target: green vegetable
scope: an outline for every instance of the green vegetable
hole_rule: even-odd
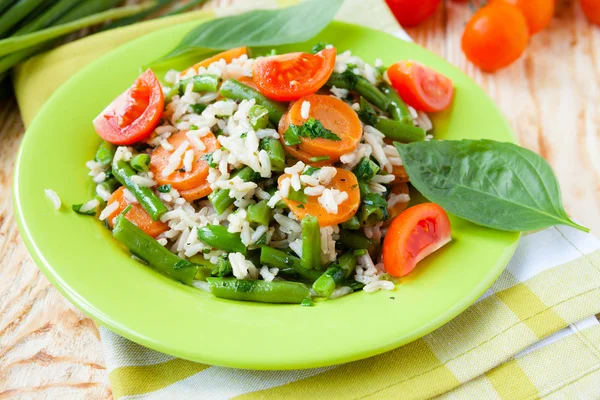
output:
[[[140,153],[133,157],[130,162],[131,167],[140,172],[145,172],[149,171],[150,160],[150,156],[148,154],[144,153]]]
[[[233,278],[207,278],[211,293],[218,298],[223,298],[233,300],[252,301],[270,303],[283,303],[300,304],[305,299],[310,297],[310,291],[304,284],[286,281],[272,281],[274,282],[258,281],[240,280]]]
[[[321,274],[318,270],[314,270],[303,268],[301,264],[301,260],[299,258],[268,246],[262,246],[260,254],[260,263],[273,267],[279,268],[279,274],[286,276],[296,276],[313,283]]]
[[[196,53],[199,58],[210,54],[217,50],[223,50],[242,46],[259,47],[269,47],[303,42],[311,39],[327,26],[332,19],[344,0],[309,0],[292,7],[275,10],[258,10],[205,22],[194,29],[184,37],[177,47],[157,62],[162,62],[185,54]]]
[[[162,202],[150,188],[141,186],[134,182],[133,178],[136,174],[129,164],[123,160],[120,160],[115,163],[113,162],[112,170],[115,178],[131,192],[136,198],[140,204],[148,214],[154,221],[158,221],[162,215],[168,211],[167,207]]]
[[[185,12],[195,7],[202,5],[208,1],[209,0],[189,0],[189,1],[179,7],[172,10],[162,15],[164,17],[175,15]]]
[[[110,193],[114,192],[117,189],[121,186],[121,184],[116,178],[112,177],[110,177],[104,181],[99,184],[99,186],[101,186],[105,189]]]
[[[335,289],[336,285],[349,278],[354,272],[357,262],[357,257],[353,252],[349,252],[342,255],[337,261],[337,263],[330,265],[327,269],[313,284],[312,289],[320,296],[325,297],[329,297]]]
[[[301,300],[303,301],[299,304],[303,307],[310,307],[314,306],[314,302],[310,299],[306,298],[307,299]]]
[[[227,228],[221,225],[207,225],[197,229],[197,235],[199,240],[214,248],[226,251],[231,253],[236,252],[246,255],[246,247],[242,242],[239,233],[232,233],[228,232]]]
[[[315,119],[311,117],[300,126],[292,124],[290,124],[288,129],[285,133],[283,138],[287,140],[288,132],[292,132],[298,137],[304,137],[312,139],[321,138],[329,140],[337,141],[341,141],[341,138],[330,130],[324,127],[320,121]]]
[[[352,231],[342,230],[340,234],[340,242],[343,247],[350,249],[369,249],[374,243],[360,232],[356,231]]]
[[[116,146],[106,141],[102,141],[99,147],[96,152],[95,156],[95,160],[106,166],[111,165],[116,150]]]
[[[381,91],[391,100],[390,104],[387,109],[392,117],[392,119],[403,123],[409,125],[414,125],[413,121],[412,116],[407,106],[398,94],[395,89],[385,82],[384,82],[379,85]]]
[[[411,124],[405,124],[401,122],[385,118],[380,118],[375,127],[389,139],[406,143],[418,141],[422,141],[425,139],[426,133],[424,129],[415,126]]]
[[[564,224],[587,232],[588,229],[570,220],[563,207],[558,183],[548,163],[541,156],[514,144],[485,140],[437,141],[433,140],[429,142],[416,142],[408,144],[394,143],[402,158],[412,185],[431,201],[438,204],[449,212],[479,225],[509,231],[524,231],[535,230],[558,224]]]
[[[379,119],[377,114],[373,107],[361,96],[359,101],[360,109],[357,113],[360,119],[364,124],[372,126],[376,126],[378,119]]]
[[[166,184],[157,187],[157,191],[161,193],[170,193],[171,189],[172,188],[170,184]]]
[[[67,23],[44,29],[39,31],[11,37],[6,39],[0,40],[0,56],[6,55],[12,53],[37,45],[81,29],[90,26],[109,20],[114,20],[127,17],[148,9],[155,4],[151,1],[140,4],[125,6],[108,10]],[[4,35],[14,24],[8,21],[16,23],[20,20],[17,16],[13,16],[13,10],[17,10],[17,5],[25,4],[30,7],[37,7],[42,0],[20,0],[17,4],[0,17],[0,35]]]
[[[278,125],[281,118],[286,111],[286,107],[282,104],[269,99],[256,90],[234,79],[227,79],[221,86],[220,93],[223,97],[234,100],[247,100],[254,99],[257,105],[260,105],[264,107],[268,110],[269,119],[274,125]]]
[[[152,2],[155,4],[150,8],[144,11],[129,17],[112,22],[102,27],[99,31],[103,31],[120,27],[132,24],[141,21],[147,17],[157,12],[171,3],[175,2],[177,0],[156,0]]]
[[[85,212],[82,212],[81,209],[84,204],[75,204],[73,205],[72,206],[72,210],[78,214],[83,215],[93,216],[96,215],[97,211],[97,207]]]
[[[49,8],[44,10],[41,14],[32,19],[31,21],[26,23],[11,35],[13,36],[20,35],[41,30],[49,26],[75,6],[80,0],[59,0]],[[0,12],[2,12],[2,6],[0,6]],[[12,3],[12,0],[7,1]]]
[[[363,157],[357,165],[352,171],[356,177],[359,181],[368,182],[379,172],[380,168],[376,163],[367,157]]]
[[[372,226],[379,222],[389,219],[386,200],[381,195],[373,193],[368,193],[362,200],[362,204],[358,214],[359,220],[363,226]]]
[[[248,112],[248,116],[250,123],[254,130],[263,129],[267,127],[269,120],[269,115],[268,117],[269,112],[267,108],[263,106],[259,105],[253,105]]]
[[[145,233],[139,228],[128,220],[122,214],[117,217],[113,232],[113,237],[125,245],[130,251],[134,255],[145,261],[158,270],[188,285],[191,285],[196,274],[198,267],[190,262],[177,256],[161,245],[153,238]]]
[[[227,189],[220,189],[209,194],[208,198],[219,215],[229,208],[235,201],[235,199],[229,196],[231,190]],[[253,171],[250,167],[245,167],[236,173],[232,175],[232,177],[239,176],[242,180],[246,182],[251,181],[257,178],[258,174]]]
[[[284,141],[287,146],[292,146],[300,144],[301,142],[296,130],[291,128],[291,126],[295,125],[291,125],[284,133],[283,137]]]
[[[356,75],[348,69],[343,74],[333,73],[326,84],[328,86],[335,86],[339,88],[343,88],[355,91],[371,103],[381,110],[387,110],[391,102],[389,98],[376,87],[371,84],[371,83],[361,76]]]
[[[192,87],[193,92],[217,92],[220,80],[217,75],[209,74],[205,74],[201,75],[197,75],[193,77],[180,81],[178,87],[178,91],[179,95],[183,95],[188,85],[192,82],[193,88]]]
[[[217,163],[213,161],[213,153],[207,153],[209,154],[204,154],[201,158],[201,159],[206,161],[208,164],[210,168],[217,168],[218,166],[218,164]]]
[[[8,10],[0,15],[0,37],[5,36],[9,31],[34,10],[42,4],[43,0],[19,0],[14,4]],[[4,41],[0,41],[1,44]]]
[[[284,170],[286,165],[285,162],[285,152],[283,146],[279,140],[274,138],[268,138],[261,140],[261,146],[267,153],[269,157],[271,163],[271,167],[272,171],[280,172]]]
[[[314,55],[315,54],[323,50],[327,47],[328,43],[324,42],[319,42],[313,46],[311,51]]]
[[[260,225],[268,226],[271,218],[272,212],[271,208],[267,205],[268,201],[267,200],[263,200],[255,204],[249,205],[247,208],[247,214],[246,218],[249,222],[256,223]]]
[[[294,201],[298,202],[302,204],[306,204],[308,201],[308,197],[304,192],[302,188],[298,191],[297,191],[292,188],[290,190],[287,198]]]
[[[218,261],[216,266],[212,269],[211,274],[213,276],[223,277],[226,276],[231,275],[233,272],[231,264],[226,257],[221,257]]]
[[[318,157],[313,157],[309,158],[309,161],[312,162],[318,162],[327,161],[331,158],[328,156],[316,156]]]
[[[309,175],[311,176],[316,172],[320,170],[320,168],[311,166],[307,166],[309,167],[301,174],[304,175]]]
[[[318,220],[315,216],[308,215],[303,218],[301,223],[302,231],[302,249],[301,266],[306,269],[322,270],[321,257],[321,235]]]
[[[357,216],[355,214],[353,217],[346,221],[341,224],[342,228],[344,229],[353,230],[357,230],[361,228],[360,222]]]
[[[206,104],[198,103],[196,104],[191,105],[191,107],[194,113],[199,114],[201,114],[207,107],[207,105]]]

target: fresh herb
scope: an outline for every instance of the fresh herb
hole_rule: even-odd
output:
[[[192,111],[197,114],[201,114],[207,107],[207,105],[206,104],[199,103],[191,105]]]
[[[82,213],[81,209],[84,204],[76,204],[72,205],[72,210],[78,214],[83,215],[93,216],[96,215],[96,208],[83,212]]]
[[[171,189],[171,185],[170,184],[166,184],[157,187],[157,191],[161,193],[170,193]]]
[[[217,262],[216,266],[211,270],[211,275],[214,276],[222,277],[226,276],[231,275],[233,271],[232,268],[231,264],[228,260],[227,257],[220,257]]]
[[[320,168],[311,166],[307,166],[309,167],[301,174],[304,175],[312,175],[316,172],[320,170]]]
[[[289,134],[292,139],[294,134],[298,137],[304,137],[312,139],[320,138],[329,140],[338,141],[342,139],[330,130],[324,127],[320,121],[315,119],[311,117],[307,120],[301,125],[295,125],[291,124],[287,130],[284,135],[284,140]],[[293,132],[290,135],[289,132]]]
[[[213,161],[213,153],[207,153],[202,156],[201,159],[206,161],[208,164],[210,168],[217,168],[218,166],[218,164],[217,163]]]
[[[387,220],[389,217],[386,200],[381,195],[374,193],[368,193],[363,198],[361,207],[359,211],[359,220],[363,226],[372,226],[379,222]]]
[[[359,67],[356,64],[352,63],[348,63],[347,65],[347,69],[353,72],[354,72],[355,69]]]
[[[358,164],[352,171],[359,181],[368,182],[379,172],[380,168],[376,163],[369,158],[363,157]]]
[[[303,209],[306,207],[302,204],[300,204],[296,206],[296,208]]]
[[[189,126],[189,130],[197,130],[199,129],[198,126],[192,124],[192,125]]]
[[[309,161],[312,162],[318,162],[327,161],[331,158],[328,156],[316,156],[318,157],[313,157],[309,158]]]
[[[372,106],[362,97],[361,97],[359,101],[360,107],[359,111],[357,113],[360,119],[364,124],[372,126],[376,126],[379,118],[376,112]]]
[[[328,43],[324,42],[317,42],[312,48],[312,53],[315,54],[325,49],[328,45]]]
[[[570,220],[563,207],[558,182],[547,162],[540,156],[533,152],[513,144],[486,140],[437,141],[433,140],[428,142],[415,142],[407,144],[394,143],[402,158],[412,185],[431,201],[438,204],[449,212],[479,225],[509,231],[523,231],[534,230],[558,224],[563,224],[588,232],[587,228],[581,226]]]
[[[247,133],[242,133],[240,136],[240,138],[246,138],[247,137]]]
[[[297,145],[301,143],[301,141],[298,135],[297,134],[295,129],[291,128],[296,126],[295,125],[291,125],[284,133],[284,143],[288,146],[292,146]]]
[[[344,0],[309,0],[292,7],[275,10],[256,10],[241,14],[208,21],[198,26],[185,36],[178,46],[169,53],[156,62],[161,62],[187,54],[195,54],[200,58],[211,54],[216,51],[245,46],[254,47],[277,46],[303,42],[311,39],[324,29],[334,17]]]
[[[350,70],[346,69],[343,73],[333,73],[330,77],[327,83],[327,86],[335,86],[339,88],[344,88],[349,90],[353,90],[356,86],[360,78]]]

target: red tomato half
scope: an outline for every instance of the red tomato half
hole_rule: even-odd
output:
[[[443,110],[450,106],[453,97],[454,91],[452,80],[432,69],[415,61],[409,60],[404,60],[396,63],[390,66],[387,71],[388,76],[393,86],[405,102],[417,110],[428,112],[435,112]]]
[[[336,53],[335,48],[329,48],[313,54],[298,52],[260,58],[255,63],[253,67],[253,79],[260,92],[272,99],[280,101],[293,101],[307,95],[315,93],[327,82],[334,68]]]
[[[160,83],[152,71],[148,69],[138,77],[131,87],[117,98],[94,119],[93,123],[98,135],[108,142],[118,145],[128,145],[147,139],[160,121],[164,105],[164,97]]]
[[[444,210],[439,206],[433,203],[425,203],[408,208],[393,220],[384,239],[383,248],[383,261],[386,272],[393,276],[400,277],[408,275],[415,267],[417,263],[451,241],[451,229],[448,217]]]
[[[429,17],[434,13],[441,1],[442,0],[385,0],[388,6],[400,24],[405,27],[412,27],[418,25]]]

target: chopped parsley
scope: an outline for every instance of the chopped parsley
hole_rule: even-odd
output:
[[[315,54],[323,50],[327,47],[328,43],[324,42],[317,42],[312,48],[312,53]]]
[[[167,184],[159,186],[158,185],[157,190],[161,193],[169,193],[171,190],[171,186],[170,184]]]
[[[189,126],[189,130],[197,130],[199,129],[198,126],[192,124],[192,125]]]
[[[304,175],[312,175],[316,172],[320,170],[320,168],[315,167],[311,166],[307,166],[309,167],[301,174]]]
[[[213,161],[213,153],[209,153],[202,156],[201,159],[207,161],[208,164],[210,168],[217,168],[218,166],[218,164]]]
[[[240,138],[246,138],[247,137],[247,133],[242,133],[240,136]]]
[[[311,162],[316,162],[327,161],[331,158],[328,156],[319,156],[315,157],[312,157],[308,160]]]
[[[284,135],[284,139],[289,146],[288,141],[299,145],[300,141],[299,137],[304,137],[312,139],[322,138],[323,139],[337,141],[341,141],[341,138],[330,130],[324,127],[320,121],[311,117],[301,125],[295,125],[291,124]]]

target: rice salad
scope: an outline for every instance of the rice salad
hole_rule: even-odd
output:
[[[93,159],[85,163],[96,186],[94,199],[72,207],[79,214],[97,216],[137,260],[177,280],[226,299],[310,305],[316,300],[338,298],[357,291],[394,290],[399,274],[384,262],[386,234],[393,220],[405,210],[409,202],[409,180],[393,141],[430,140],[433,126],[422,106],[418,111],[400,96],[381,60],[368,64],[349,50],[339,53],[330,45],[317,44],[311,53],[293,53],[250,58],[248,48],[230,49],[182,71],[169,70],[161,84],[150,69],[142,74],[134,84],[93,120],[97,133],[104,139]],[[55,205],[61,201],[51,193]]]

